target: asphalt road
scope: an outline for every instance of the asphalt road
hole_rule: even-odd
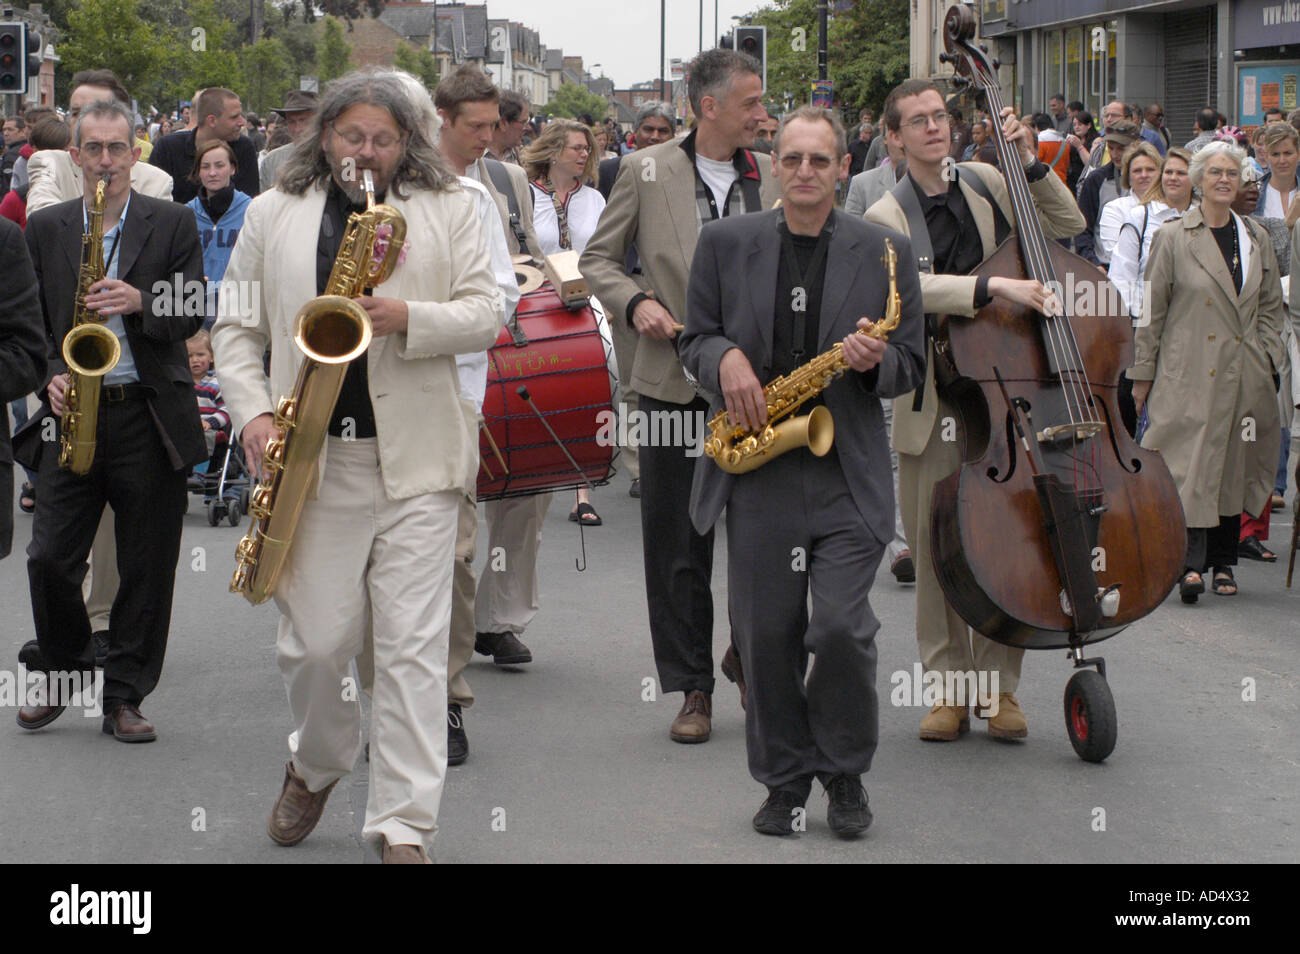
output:
[[[724,680],[715,695],[713,739],[705,745],[675,745],[666,735],[681,695],[643,699],[643,681],[654,677],[642,581],[639,514],[622,478],[593,497],[606,525],[586,533],[588,569],[577,573],[578,535],[562,502],[551,507],[544,532],[541,613],[524,638],[536,661],[507,671],[478,656],[468,673],[478,701],[465,715],[472,756],[448,772],[435,857],[441,862],[1239,862],[1294,861],[1300,853],[1300,588],[1284,590],[1285,565],[1242,564],[1237,598],[1206,596],[1193,608],[1173,598],[1143,622],[1101,646],[1120,717],[1115,753],[1100,766],[1079,761],[1065,736],[1061,694],[1072,670],[1062,651],[1029,653],[1018,696],[1030,721],[1024,744],[997,744],[979,722],[956,744],[921,743],[916,728],[926,709],[889,705],[889,676],[914,664],[913,588],[898,585],[883,567],[871,597],[880,620],[881,741],[867,784],[876,822],[865,838],[845,844],[829,835],[820,785],[809,802],[808,832],[788,840],[759,836],[749,823],[765,792],[747,774],[739,696]],[[43,732],[23,733],[7,714],[0,728],[0,862],[370,862],[359,838],[367,786],[365,762],[334,791],[317,831],[295,849],[278,848],[265,835],[264,822],[281,784],[290,724],[283,686],[274,658],[275,610],[251,607],[226,591],[240,528],[210,528],[197,504],[187,516],[168,655],[160,686],[143,707],[160,732],[156,744],[127,746],[101,734],[99,721],[71,711]],[[33,635],[23,552],[32,518],[17,512],[14,555],[0,564],[1,668],[15,669],[17,648]],[[725,540],[715,559],[716,660],[725,648]],[[1290,533],[1290,517],[1275,513],[1273,547],[1281,552]],[[1254,680],[1255,701],[1243,701],[1243,680]]]

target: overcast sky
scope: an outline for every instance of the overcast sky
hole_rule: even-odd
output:
[[[486,0],[490,18],[515,20],[539,32],[542,43],[551,48],[560,47],[566,55],[582,55],[585,67],[595,76],[606,75],[621,89],[638,82],[659,77],[660,0]],[[691,58],[699,52],[699,0],[666,0],[666,60]],[[751,13],[766,4],[761,0],[717,0],[718,35],[728,32],[731,16]],[[704,48],[711,48],[717,41],[713,34],[714,0],[704,0]],[[598,62],[602,68],[591,69]]]

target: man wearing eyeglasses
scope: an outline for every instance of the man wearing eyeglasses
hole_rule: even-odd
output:
[[[525,128],[530,121],[529,104],[522,94],[509,90],[501,90],[499,101],[499,119],[493,132],[492,141],[486,153],[489,158],[519,166],[519,148]]]
[[[972,317],[996,296],[1040,312],[1061,307],[1040,282],[997,277],[978,279],[968,274],[992,254],[1015,223],[1004,180],[994,167],[978,162],[953,164],[949,156],[948,114],[937,89],[927,80],[909,79],[890,92],[883,109],[888,138],[903,149],[908,173],[866,212],[867,220],[908,234],[918,255],[926,314]],[[930,505],[935,485],[954,471],[961,463],[961,444],[955,429],[960,417],[945,392],[949,364],[935,346],[936,325],[931,325],[924,387],[895,401],[893,439],[899,459],[900,508],[916,574],[918,649],[928,679],[937,672],[940,685],[951,685],[958,674],[986,671],[998,675],[998,708],[988,710],[990,736],[1003,740],[1025,738],[1028,724],[1015,698],[1023,652],[994,642],[971,630],[945,599],[931,558]],[[1032,132],[1017,121],[1009,107],[1003,110],[1002,135],[1026,170],[1026,181],[1048,239],[1079,234],[1085,223],[1066,184],[1036,157]],[[940,699],[920,724],[921,739],[951,742],[969,730],[970,699]]]
[[[906,238],[834,209],[835,187],[849,170],[843,126],[833,111],[805,105],[782,119],[774,141],[773,166],[781,187],[781,209],[707,223],[700,234],[690,275],[686,326],[681,346],[683,364],[717,395],[708,410],[752,432],[769,423],[764,385],[801,367],[839,343],[849,370],[802,407],[833,415],[835,440],[823,457],[799,446],[745,474],[731,475],[706,456],[696,462],[690,512],[696,531],[708,533],[726,508],[729,614],[747,685],[746,738],[750,772],[769,792],[752,824],[759,833],[784,836],[804,829],[802,811],[816,777],[829,794],[828,826],[842,838],[862,834],[873,820],[861,778],[871,765],[877,734],[875,619],[867,596],[893,528],[893,488],[880,400],[914,389],[923,378],[923,319],[916,261]],[[885,239],[893,243],[901,314],[887,341],[854,333],[885,316],[891,299]],[[807,653],[816,654],[811,673],[807,673]]]
[[[132,191],[130,170],[138,161],[130,111],[117,101],[100,101],[81,107],[69,155],[82,171],[85,196],[39,210],[28,219],[26,237],[39,285],[50,349],[45,402],[15,440],[15,456],[40,474],[28,567],[38,651],[25,647],[23,661],[33,670],[88,673],[96,662],[91,626],[81,591],[85,562],[106,504],[116,513],[117,567],[121,582],[111,608],[112,637],[104,666],[103,731],[124,742],[150,742],[157,734],[139,708],[158,683],[166,650],[189,467],[208,457],[183,343],[202,325],[202,315],[185,308],[184,289],[203,281],[202,254],[194,218],[184,207]],[[49,428],[63,414],[69,377],[61,348],[76,311],[83,234],[89,230],[88,211],[100,180],[107,181],[102,223],[104,278],[90,286],[85,302],[119,340],[120,360],[102,377],[93,467],[81,476],[59,466],[59,444]],[[65,705],[23,706],[16,719],[22,728],[34,731],[56,720]]]
[[[177,131],[164,136],[157,142],[149,160],[151,164],[169,173],[173,180],[173,200],[186,204],[198,194],[199,184],[189,176],[194,166],[197,149],[210,141],[219,140],[227,142],[234,153],[237,167],[232,180],[236,189],[252,197],[261,191],[256,147],[251,139],[240,134],[246,123],[240,98],[234,91],[219,87],[209,87],[197,96],[192,113],[198,119],[195,128]]]
[[[225,399],[251,465],[260,470],[267,442],[275,435],[274,401],[291,390],[305,356],[291,341],[297,310],[325,290],[351,214],[366,209],[365,174],[372,176],[376,202],[388,203],[404,217],[408,238],[389,281],[354,301],[368,314],[374,336],[367,352],[350,363],[331,415],[314,491],[303,508],[274,598],[281,613],[276,649],[294,724],[282,789],[267,824],[268,836],[280,846],[296,845],[315,828],[333,785],[353,769],[362,750],[360,702],[342,689],[369,631],[373,640],[373,685],[370,736],[370,790],[363,833],[387,863],[428,863],[448,759],[447,678],[453,575],[460,501],[471,487],[478,464],[476,408],[460,392],[455,355],[482,353],[494,342],[502,323],[501,302],[475,197],[461,187],[432,142],[428,118],[393,72],[360,71],[331,82],[303,141],[281,168],[276,188],[251,202],[225,276],[213,341]],[[257,290],[252,302],[226,291],[243,286]],[[269,381],[263,371],[262,355],[272,345]]]
[[[630,376],[642,412],[667,420],[702,417],[709,407],[683,372],[674,341],[686,315],[686,282],[699,231],[706,222],[770,207],[778,195],[767,162],[760,163],[751,149],[758,124],[766,118],[759,63],[739,51],[716,49],[702,53],[690,64],[688,92],[697,127],[682,139],[639,150],[623,159],[604,214],[580,261],[580,269],[613,321],[624,320],[640,335]],[[696,449],[683,446],[642,446],[638,448],[645,575],[651,634],[661,688],[665,693],[682,692],[686,699],[668,731],[672,741],[701,744],[710,738],[713,684],[712,529],[702,535],[692,527],[688,510]],[[637,279],[627,274],[627,254],[635,243],[642,273]],[[730,651],[723,661],[723,671],[735,674]]]

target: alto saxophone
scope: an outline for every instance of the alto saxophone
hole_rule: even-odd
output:
[[[103,219],[106,186],[112,176],[105,174],[97,184],[93,206],[88,212],[88,230],[82,237],[82,260],[78,275],[78,284],[73,324],[62,344],[62,353],[70,378],[64,393],[64,409],[61,419],[61,441],[59,466],[81,475],[88,473],[94,461],[99,400],[103,377],[115,367],[120,359],[121,345],[116,335],[104,326],[98,313],[84,304],[89,288],[105,278],[105,264],[103,250]]]
[[[362,170],[367,210],[350,215],[324,294],[303,305],[295,317],[294,341],[306,356],[291,394],[279,401],[274,423],[282,436],[268,441],[263,461],[261,481],[252,494],[249,509],[253,524],[238,546],[231,588],[256,605],[266,601],[275,591],[307,493],[316,476],[319,456],[349,362],[365,354],[373,335],[366,311],[351,300],[387,280],[397,265],[406,235],[406,221],[393,206],[375,203],[372,174],[369,169]]]
[[[790,373],[771,382],[764,389],[768,423],[753,431],[730,423],[725,408],[710,421],[710,433],[703,450],[726,472],[736,474],[749,472],[789,450],[806,446],[816,456],[825,456],[834,442],[834,424],[832,415],[824,405],[816,407],[808,414],[786,420],[797,408],[820,393],[849,367],[842,354],[842,342],[837,342],[833,347]],[[886,253],[883,261],[888,265],[889,293],[885,317],[854,333],[883,340],[898,326],[901,315],[901,302],[896,283],[897,255],[890,240],[885,239]]]

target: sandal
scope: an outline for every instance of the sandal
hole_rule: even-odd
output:
[[[24,482],[21,489],[19,504],[21,510],[26,513],[33,513],[35,508],[35,487],[29,482]]]
[[[579,503],[575,510],[571,511],[568,518],[572,522],[580,522],[587,526],[601,526],[603,521],[594,509],[589,503]]]
[[[1213,578],[1214,591],[1216,595],[1225,596],[1234,596],[1238,591],[1231,567],[1214,567]]]
[[[1196,604],[1199,595],[1205,591],[1205,585],[1201,574],[1194,570],[1187,570],[1179,581],[1179,591],[1182,601],[1187,604]]]

